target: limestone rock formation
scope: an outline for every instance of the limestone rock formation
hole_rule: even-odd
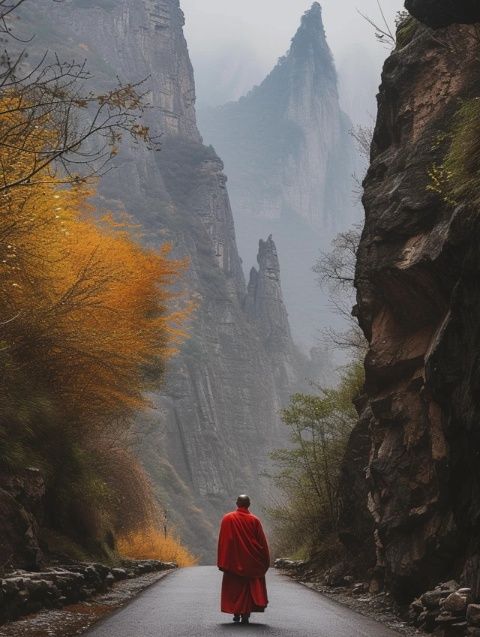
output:
[[[318,336],[313,327],[318,325],[320,316],[324,321],[326,301],[321,299],[316,281],[311,269],[322,247],[326,249],[336,232],[347,229],[356,217],[353,202],[353,185],[352,175],[355,171],[353,140],[349,134],[352,124],[340,109],[335,66],[326,38],[320,4],[316,1],[303,17],[289,50],[263,82],[238,101],[217,108],[200,109],[199,116],[202,132],[207,142],[212,144],[225,162],[241,254],[249,268],[255,261],[254,246],[258,236],[274,235],[279,251],[286,302],[296,339],[311,345]]]
[[[276,247],[271,234],[266,241],[260,240],[258,258],[259,270],[252,268],[248,285],[247,310],[253,320],[257,322],[263,340],[270,351],[284,351],[291,346],[291,337],[287,314],[283,302],[280,277],[280,267]]]
[[[453,173],[444,166],[445,157],[464,125],[477,132],[479,125],[476,105],[480,83],[478,56],[480,50],[476,27],[455,24],[436,33],[410,18],[400,26],[397,48],[385,63],[379,99],[379,113],[372,146],[372,163],[365,182],[366,221],[359,252],[356,278],[359,319],[370,345],[366,361],[367,416],[371,443],[367,470],[370,511],[374,519],[378,566],[384,571],[387,584],[400,598],[407,598],[453,576],[471,588],[476,599],[480,592],[480,477],[478,460],[480,445],[479,361],[478,357],[480,301],[478,283],[480,263],[475,153],[476,133],[467,136],[473,145],[463,147],[459,160],[469,181],[469,197],[452,195]],[[427,12],[421,18],[432,24],[438,18],[437,6],[454,6],[464,20],[472,3],[419,3]],[[470,104],[463,118],[459,120],[459,111]]]
[[[287,311],[284,303],[280,275],[280,265],[276,247],[271,234],[266,241],[260,240],[257,258],[259,269],[252,268],[249,281],[245,305],[247,313],[252,321],[256,325],[264,346],[274,362],[274,373],[276,378],[277,386],[288,388],[298,382],[299,370],[306,369],[307,361],[299,352],[294,344],[291,333]]]
[[[184,17],[177,0],[67,0],[52,7],[51,1],[41,0],[37,22],[29,27],[37,33],[35,48],[57,48],[60,57],[85,57],[98,87],[108,86],[116,76],[134,82],[144,78],[151,108],[148,116],[153,130],[162,135],[162,150],[156,154],[129,144],[120,151],[116,169],[103,179],[100,188],[101,204],[114,209],[125,208],[142,227],[146,242],[153,247],[170,240],[175,255],[190,260],[185,285],[188,295],[197,301],[197,309],[189,327],[190,337],[168,371],[165,386],[151,394],[152,409],[138,420],[139,452],[156,485],[160,501],[168,508],[169,524],[175,523],[185,542],[204,559],[213,560],[217,525],[220,515],[231,506],[239,492],[250,491],[258,506],[267,499],[260,476],[269,450],[281,444],[283,429],[277,413],[291,390],[295,374],[290,362],[290,349],[282,354],[282,344],[266,343],[258,321],[253,321],[245,310],[246,289],[222,163],[214,150],[203,145],[195,120],[195,85],[183,31]],[[291,372],[288,378],[273,371],[283,354]],[[283,321],[286,315],[279,302],[277,307]]]

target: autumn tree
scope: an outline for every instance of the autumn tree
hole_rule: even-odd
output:
[[[81,184],[68,184],[46,164],[28,184],[20,180],[29,161],[21,151],[12,153],[10,146],[0,145],[0,173],[10,185],[1,195],[0,236],[0,427],[0,464],[15,470],[31,463],[42,468],[48,483],[47,500],[53,526],[64,531],[73,529],[83,537],[101,537],[107,527],[116,524],[119,507],[129,508],[122,495],[125,485],[118,482],[123,472],[114,470],[120,465],[143,504],[141,515],[151,522],[152,503],[145,477],[135,469],[134,459],[125,450],[133,415],[146,406],[148,368],[162,368],[183,335],[180,327],[187,312],[171,289],[186,264],[170,259],[168,245],[158,251],[146,250],[139,241],[139,230],[130,223],[105,214],[100,218],[89,202],[93,192]],[[29,113],[10,106],[21,99],[13,93],[0,101],[0,124],[8,111],[8,127],[22,130]],[[40,156],[49,145],[53,134],[49,127],[36,126],[29,130],[28,143]]]
[[[29,56],[30,35],[26,37],[15,28],[15,14],[25,0],[0,0],[0,37],[7,47],[0,59],[0,464],[4,471],[17,471],[27,466],[40,467],[46,480],[46,526],[55,533],[55,548],[59,547],[58,532],[101,556],[110,550],[104,542],[116,534],[155,533],[160,509],[148,478],[131,451],[130,431],[137,412],[147,406],[147,391],[157,386],[166,363],[183,337],[182,325],[190,307],[173,291],[186,264],[170,258],[168,245],[155,251],[142,248],[140,231],[130,221],[99,212],[91,204],[97,179],[112,167],[109,161],[116,155],[124,137],[158,151],[158,141],[143,121],[147,108],[143,82],[110,84],[100,92],[89,89],[91,77],[85,64],[61,60],[55,55]]]

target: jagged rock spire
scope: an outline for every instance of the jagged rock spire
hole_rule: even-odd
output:
[[[361,217],[352,204],[352,174],[357,172],[353,141],[349,133],[353,125],[340,109],[335,67],[325,34],[320,3],[315,2],[302,17],[289,49],[262,83],[238,101],[203,111],[200,128],[206,140],[213,145],[225,162],[241,253],[246,263],[254,263],[257,238],[274,231],[279,250],[286,302],[297,337],[310,343],[315,339],[316,326],[325,304],[318,293],[318,286],[309,264],[321,248],[325,249],[335,234]],[[303,261],[297,257],[299,252],[310,255]]]
[[[332,55],[328,45],[323,21],[321,4],[314,2],[311,8],[302,17],[300,26],[292,40],[291,47],[289,52],[287,58],[293,58],[304,63],[308,60],[313,60],[316,70],[318,65],[321,75],[325,81],[326,76],[336,84],[337,80],[336,72]]]
[[[257,258],[259,269],[253,268],[250,273],[246,303],[246,310],[251,319],[256,322],[266,347],[271,351],[284,351],[293,345],[289,326],[288,317],[283,298],[280,279],[280,266],[276,247],[271,234],[266,241],[260,240]]]

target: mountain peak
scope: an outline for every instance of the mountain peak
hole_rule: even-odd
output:
[[[265,242],[264,240],[259,240],[259,249],[257,259],[260,268],[260,272],[263,273],[268,271],[271,278],[275,278],[279,281],[280,268],[276,245],[275,244],[272,235],[270,234]]]
[[[322,12],[322,8],[319,2],[314,2],[309,10],[304,13],[302,17],[300,31],[304,27],[308,27],[315,31],[325,33],[324,29]]]
[[[322,15],[322,8],[319,2],[314,2],[311,7],[310,9],[305,12],[304,17],[307,17],[317,15]]]
[[[323,68],[324,74],[330,76],[336,83],[336,73],[334,67],[333,59],[328,45],[322,15],[322,7],[318,2],[314,2],[311,8],[303,14],[300,25],[292,41],[289,54],[298,59],[301,60],[314,58]]]

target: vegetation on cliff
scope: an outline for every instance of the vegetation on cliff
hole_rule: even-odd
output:
[[[358,417],[352,401],[359,393],[363,384],[363,366],[358,362],[345,367],[337,387],[323,390],[316,394],[295,394],[282,414],[284,424],[289,428],[291,445],[287,448],[275,451],[271,456],[275,467],[273,479],[280,492],[278,504],[269,511],[274,522],[275,548],[280,553],[308,559],[314,555],[326,564],[337,558],[342,552],[337,536],[340,501],[339,495],[339,479],[347,442]]]
[[[146,141],[150,136],[135,115],[143,100],[133,85],[123,86],[105,95],[80,94],[83,66],[41,63],[34,69],[23,67],[23,53],[15,62],[4,56],[0,105],[0,187],[2,202],[0,229],[0,464],[3,473],[16,473],[30,466],[40,468],[46,481],[45,526],[56,550],[63,534],[96,555],[105,555],[115,548],[115,535],[152,527],[159,514],[147,477],[129,449],[129,436],[133,415],[148,405],[144,392],[160,379],[165,363],[183,337],[181,326],[189,310],[180,307],[172,288],[186,264],[169,258],[169,245],[157,252],[140,246],[138,230],[127,221],[97,210],[91,203],[95,192],[85,177],[102,171],[108,158],[114,154],[124,132]],[[9,34],[0,3],[0,26]]]
[[[443,164],[439,166],[435,166],[430,173],[432,181],[430,188],[441,195],[446,203],[453,205],[467,202],[471,205],[479,204],[480,182],[479,170],[480,148],[479,138],[480,128],[480,101],[477,97],[463,101],[454,118],[451,129],[448,133],[442,136],[442,140],[448,140],[448,148]]]

